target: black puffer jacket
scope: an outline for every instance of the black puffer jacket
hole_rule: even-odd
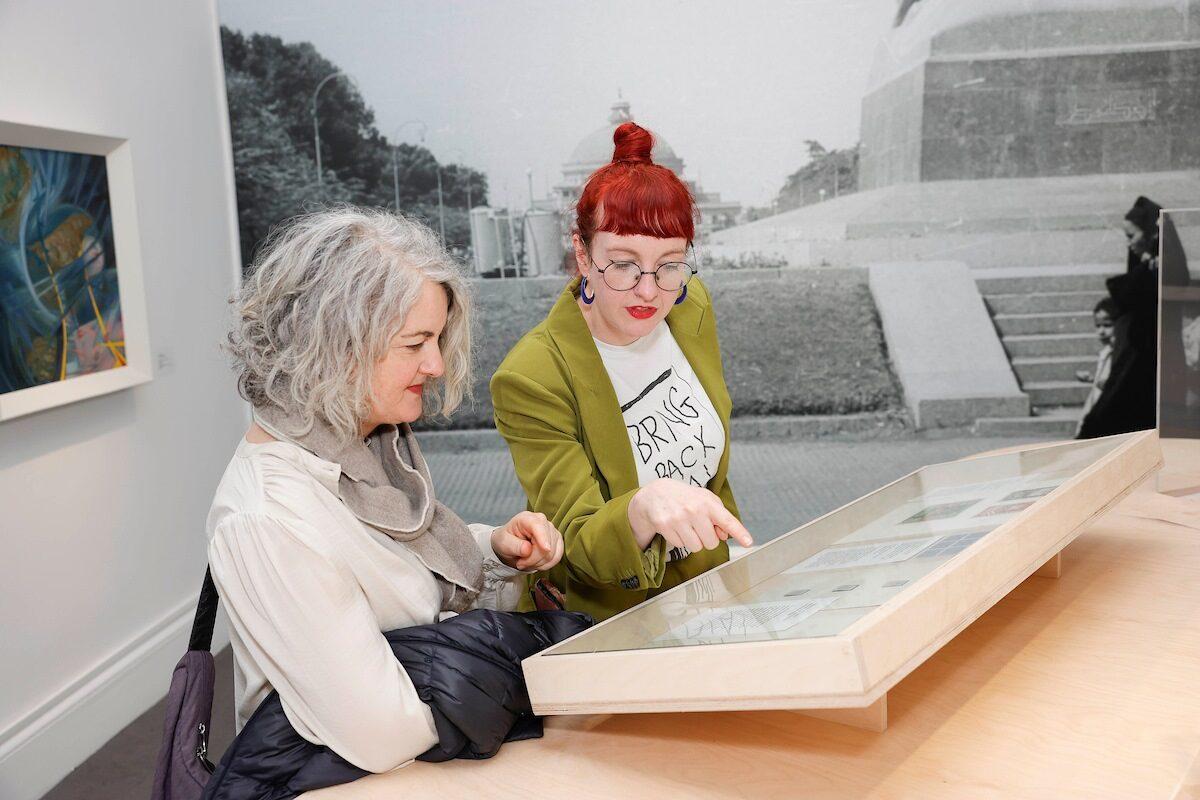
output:
[[[504,741],[541,737],[541,719],[533,716],[520,664],[522,660],[592,625],[592,619],[583,613],[559,611],[520,613],[473,610],[440,623],[400,629],[384,634],[424,702],[431,707],[440,743],[417,758],[435,762],[458,758],[482,759],[493,756]],[[273,691],[260,705],[224,755],[206,787],[203,800],[286,800],[304,792],[351,781],[369,774],[341,758],[327,748],[304,741],[287,720],[277,693]]]

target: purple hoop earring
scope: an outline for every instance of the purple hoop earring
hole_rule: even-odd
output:
[[[674,305],[678,305],[686,299],[687,295],[687,285],[685,284],[679,297],[674,301]]]
[[[583,275],[580,286],[580,294],[581,298],[586,305],[591,305],[594,301],[595,297],[594,293],[589,297],[586,292],[587,284],[587,277]]]

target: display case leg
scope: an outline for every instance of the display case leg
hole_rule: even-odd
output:
[[[1052,578],[1059,578],[1061,575],[1061,552],[1059,552],[1034,572],[1033,576]]]
[[[814,709],[806,709],[799,712],[805,715],[820,719],[875,732],[883,732],[887,727],[887,697],[886,693],[870,705],[862,708]]]

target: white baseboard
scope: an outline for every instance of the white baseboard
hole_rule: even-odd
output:
[[[0,732],[0,798],[7,800],[37,800],[133,720],[165,696],[173,668],[186,650],[197,601],[191,596],[80,677],[38,705],[35,709]],[[219,625],[213,641],[213,652],[218,652],[229,641],[225,625]]]

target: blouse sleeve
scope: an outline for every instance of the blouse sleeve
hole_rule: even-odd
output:
[[[470,523],[469,527],[483,556],[484,586],[473,607],[492,609],[502,611],[514,611],[527,584],[526,575],[530,573],[520,571],[503,563],[496,555],[491,544],[491,535],[495,527],[481,523]]]
[[[411,680],[390,649],[362,590],[335,554],[323,552],[315,533],[301,519],[282,520],[261,514],[245,513],[228,516],[217,526],[209,544],[210,567],[231,624],[272,687],[278,691],[286,717],[305,740],[325,745],[357,767],[373,772],[386,772],[411,760],[439,742],[430,710],[419,698]]]

